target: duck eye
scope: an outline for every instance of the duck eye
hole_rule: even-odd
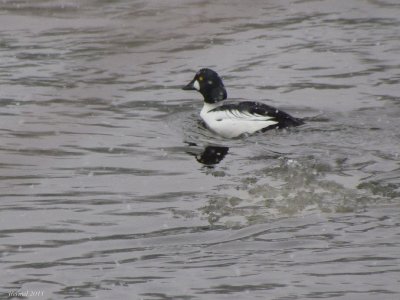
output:
[[[199,81],[203,81],[204,79],[201,75],[199,78]]]

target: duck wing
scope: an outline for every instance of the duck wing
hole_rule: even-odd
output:
[[[216,113],[221,112],[225,112],[225,116],[232,119],[242,119],[254,121],[271,121],[274,128],[282,128],[294,126],[298,126],[304,124],[304,121],[298,118],[293,117],[287,113],[271,106],[262,103],[249,101],[234,103],[228,104],[224,104],[213,109],[209,113],[215,112]]]

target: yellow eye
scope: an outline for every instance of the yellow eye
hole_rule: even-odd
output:
[[[204,78],[201,76],[199,78],[200,81],[203,81]]]

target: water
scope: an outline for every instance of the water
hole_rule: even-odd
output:
[[[31,299],[297,299],[399,299],[400,295],[400,205],[400,178],[399,159],[400,5],[396,0],[344,1],[241,1],[21,1],[0,2],[0,128],[1,198],[0,202],[1,300],[26,296]],[[218,138],[201,126],[198,115],[202,104],[200,95],[180,90],[200,67],[212,67],[223,76],[230,99],[259,100],[306,119],[308,124],[292,130],[278,131],[232,140]]]

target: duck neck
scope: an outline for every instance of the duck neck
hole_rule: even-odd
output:
[[[212,103],[204,102],[203,109],[202,107],[201,113],[206,113],[210,111],[218,106],[218,103]]]
[[[208,89],[204,89],[200,91],[204,98],[204,102],[206,103],[213,104],[223,100],[227,99],[227,94],[226,90],[222,84],[222,83],[219,85]]]

